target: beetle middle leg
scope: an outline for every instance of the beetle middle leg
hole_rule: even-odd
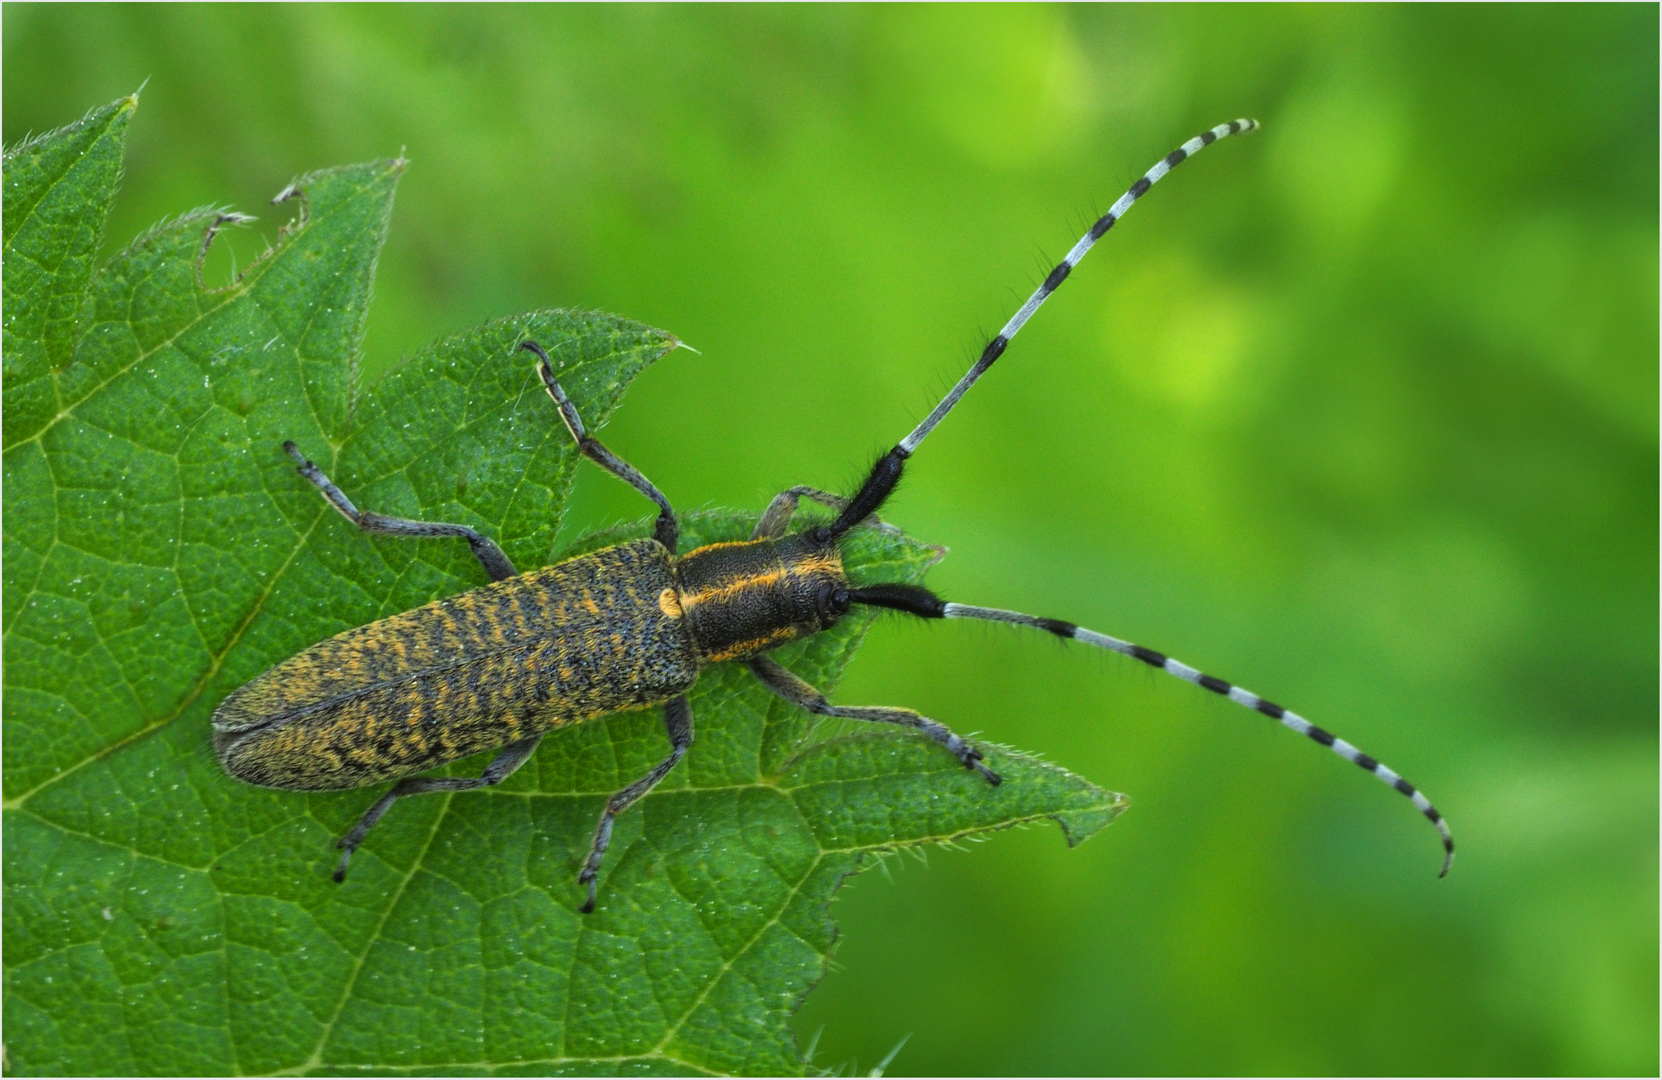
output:
[[[515,576],[517,572],[510,560],[494,541],[465,525],[417,521],[358,510],[342,491],[311,461],[305,457],[293,441],[284,441],[284,449],[297,463],[297,472],[318,488],[328,502],[340,513],[364,532],[419,538],[457,537],[466,539],[473,553],[494,582]]]
[[[765,655],[758,655],[747,661],[748,666],[761,682],[777,695],[815,714],[843,718],[898,724],[919,730],[947,749],[967,768],[976,769],[990,784],[997,786],[1003,779],[983,764],[983,754],[939,722],[908,709],[891,707],[840,707],[831,705],[817,689]]]
[[[532,352],[539,358],[538,373],[547,391],[556,404],[564,422],[583,455],[635,488],[660,508],[653,537],[673,554],[677,552],[679,529],[677,518],[667,498],[640,472],[613,453],[589,434],[578,412],[555,377],[552,364],[547,354],[535,341],[521,342],[519,350]]]
[[[496,785],[513,773],[533,754],[542,738],[540,734],[507,745],[486,767],[479,777],[411,777],[400,781],[368,810],[353,829],[336,843],[343,853],[333,877],[336,882],[344,881],[352,855],[371,830],[399,798],[423,793],[467,791]]]
[[[672,747],[671,754],[644,776],[611,796],[602,812],[589,855],[579,876],[579,882],[587,888],[587,898],[581,909],[585,914],[593,911],[596,898],[596,881],[603,858],[610,844],[615,818],[654,788],[682,758],[693,741],[693,717],[687,697],[683,695],[670,701],[665,708],[665,721]]]

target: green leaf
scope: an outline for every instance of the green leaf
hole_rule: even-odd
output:
[[[20,302],[6,304],[3,330],[5,446],[34,435],[65,406],[55,378],[71,362],[79,331],[78,318],[119,176],[127,124],[138,102],[134,95],[93,111],[81,121],[30,141],[4,154],[3,287],[6,299]]]
[[[156,227],[92,276],[87,269],[113,195],[130,98],[6,155],[5,402],[5,1014],[10,1069],[23,1073],[510,1072],[800,1072],[804,1065],[784,1020],[822,973],[836,935],[825,908],[838,883],[878,853],[1052,817],[1075,844],[1110,822],[1124,800],[1021,753],[986,747],[1006,783],[994,790],[932,744],[899,730],[825,730],[732,664],[710,668],[691,695],[698,737],[684,764],[618,823],[594,915],[579,916],[577,875],[603,801],[667,753],[660,710],[626,713],[550,735],[533,760],[499,789],[403,800],[371,835],[343,886],[330,881],[334,843],[378,792],[284,793],[239,784],[219,770],[207,738],[211,709],[238,684],[322,637],[484,582],[464,544],[365,537],[326,506],[280,450],[291,437],[365,509],[468,524],[495,536],[521,568],[549,562],[578,456],[517,343],[532,336],[555,352],[567,390],[591,426],[602,424],[636,374],[677,345],[671,335],[606,315],[543,312],[497,321],[424,349],[366,394],[355,391],[353,369],[401,160],[324,170],[296,181],[301,219],[227,289],[206,289],[197,270],[211,233],[237,217],[201,210]],[[844,556],[856,582],[917,581],[941,552],[903,536],[863,530]],[[869,626],[869,614],[776,654],[792,670],[829,691]],[[711,511],[684,516],[685,544],[745,537],[756,515]],[[645,524],[584,538],[567,555],[645,533]]]

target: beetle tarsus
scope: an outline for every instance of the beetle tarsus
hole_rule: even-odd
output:
[[[966,745],[960,759],[965,767],[979,772],[988,782],[991,786],[998,787],[1002,782],[1002,777],[983,764],[984,754],[976,748]]]

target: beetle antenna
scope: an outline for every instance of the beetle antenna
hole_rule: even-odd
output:
[[[1256,120],[1242,118],[1213,128],[1186,142],[1155,164],[1098,219],[1004,326],[986,345],[977,361],[918,426],[875,464],[863,486],[826,532],[826,540],[840,536],[878,510],[898,482],[906,460],[1000,356],[1017,333],[1090,250],[1148,189],[1178,165],[1211,143],[1231,135],[1250,132],[1259,126]]]
[[[890,584],[849,590],[850,602],[898,610],[925,618],[972,619],[1027,626],[1128,656],[1263,714],[1322,745],[1371,774],[1406,797],[1437,828],[1446,854],[1438,877],[1446,876],[1454,858],[1454,842],[1447,822],[1423,793],[1398,773],[1346,741],[1290,711],[1240,687],[1200,671],[1156,651],[1066,622],[1012,611],[945,602],[921,586]]]

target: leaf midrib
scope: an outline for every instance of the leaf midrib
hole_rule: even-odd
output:
[[[111,111],[98,135],[94,136],[83,151],[71,160],[59,174],[50,181],[35,200],[22,210],[22,220],[18,221],[0,251],[8,255],[17,236],[21,234],[32,220],[38,207],[99,144],[118,118],[136,108],[137,100],[136,94],[125,99]],[[4,155],[3,164],[8,167],[33,151],[33,148],[57,132],[51,131],[26,141]],[[8,207],[8,215],[13,212]]]
[[[0,809],[21,809],[30,798],[91,763],[104,758],[167,726],[185,712],[198,698],[222,668],[225,660],[240,641],[300,552],[304,550],[317,523],[325,518],[326,510],[319,509],[311,524],[292,549],[282,565],[276,570],[250,610],[219,653],[213,655],[209,665],[176,707],[164,716],[84,758],[70,767],[61,770],[23,794],[0,803]]]

